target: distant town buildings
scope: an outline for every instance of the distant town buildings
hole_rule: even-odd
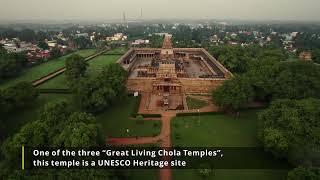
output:
[[[9,52],[14,53],[18,53],[30,50],[34,50],[32,49],[36,48],[36,45],[34,45],[31,43],[25,42],[21,42],[17,39],[15,39],[11,40],[3,41],[3,48],[7,50]]]
[[[109,41],[124,41],[128,39],[129,38],[122,33],[118,33],[114,34],[114,35],[110,37],[106,37],[106,40]]]

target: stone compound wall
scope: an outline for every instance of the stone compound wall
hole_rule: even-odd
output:
[[[153,88],[153,82],[157,79],[153,78],[129,78],[127,82],[127,87],[129,92],[135,92],[133,91],[144,92],[152,92]]]
[[[226,79],[211,79],[193,78],[180,78],[179,81],[181,82],[185,93],[189,94],[190,93],[210,93],[218,87],[222,85],[224,81],[228,80]]]
[[[215,89],[223,84],[223,82],[227,80],[225,79],[212,79],[192,78],[179,78],[179,80],[182,86],[182,89],[183,93],[210,93]],[[129,78],[127,84],[128,90],[131,92],[137,91],[140,92],[150,92],[150,94],[153,90],[153,83],[157,81],[155,78]]]

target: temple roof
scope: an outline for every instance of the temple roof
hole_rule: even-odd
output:
[[[171,37],[167,36],[165,36],[163,43],[163,44],[162,48],[165,49],[172,49],[173,47],[171,40]]]

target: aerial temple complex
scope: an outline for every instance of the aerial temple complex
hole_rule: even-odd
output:
[[[127,85],[128,90],[132,92],[138,92],[144,96],[142,99],[146,110],[154,111],[159,110],[183,110],[186,105],[185,98],[187,94],[206,94],[210,93],[224,82],[232,77],[232,74],[204,49],[202,48],[173,48],[171,37],[165,35],[162,48],[132,48],[122,57],[118,61],[129,74]]]

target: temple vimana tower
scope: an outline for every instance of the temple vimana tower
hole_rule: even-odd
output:
[[[166,109],[177,110],[183,110],[185,106],[185,98],[187,94],[206,94],[210,93],[224,82],[232,77],[232,74],[204,49],[202,48],[173,48],[171,37],[165,35],[162,48],[135,48],[131,49],[122,57],[118,61],[119,64],[130,73],[129,74],[127,85],[128,90],[132,92],[138,92],[144,96],[142,99],[146,110],[154,111]]]

